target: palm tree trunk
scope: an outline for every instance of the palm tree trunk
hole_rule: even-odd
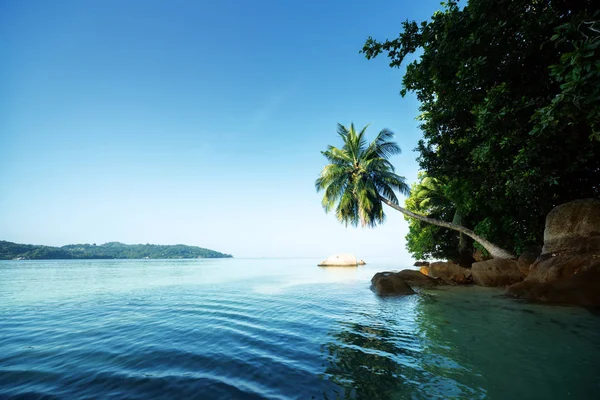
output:
[[[380,200],[392,208],[410,217],[438,226],[454,230],[469,236],[483,246],[493,258],[498,258],[509,259],[516,258],[514,255],[507,251],[490,242],[484,238],[476,234],[472,231],[462,226],[451,223],[430,218],[417,214],[399,206],[380,196]]]

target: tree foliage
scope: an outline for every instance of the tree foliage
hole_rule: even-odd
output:
[[[413,218],[405,217],[409,225],[406,247],[413,256],[419,260],[432,259],[449,259],[454,260],[459,258],[459,233],[423,222]],[[445,185],[437,179],[429,177],[424,173],[419,173],[419,181],[411,185],[411,193],[404,204],[408,210],[434,218],[450,222],[456,222],[457,209],[454,205],[445,195]]]
[[[392,67],[400,67],[408,55],[417,54],[417,59],[406,66],[401,94],[414,93],[420,102],[422,138],[418,145],[420,167],[430,177],[445,182],[445,192],[463,216],[472,223],[475,232],[500,245],[518,252],[528,244],[541,243],[546,214],[556,205],[579,198],[600,197],[600,14],[596,0],[471,0],[463,9],[454,1],[449,2],[428,21],[420,23],[406,21],[398,38],[381,42],[369,37],[362,50],[369,59],[386,52]],[[432,243],[418,251],[422,254],[440,254]],[[416,231],[416,225],[409,235],[409,241],[427,234]]]

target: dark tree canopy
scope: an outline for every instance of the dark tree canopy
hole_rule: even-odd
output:
[[[381,42],[369,37],[362,51],[369,59],[386,52],[392,67],[400,67],[407,55],[415,53],[420,56],[406,67],[401,94],[415,93],[420,103],[423,138],[418,145],[420,167],[431,177],[447,182],[446,195],[476,231],[494,242],[518,252],[528,244],[541,243],[545,216],[555,206],[574,199],[600,196],[600,3],[596,0],[472,0],[462,8],[454,1],[449,2],[428,21],[420,23],[406,21],[398,38]]]

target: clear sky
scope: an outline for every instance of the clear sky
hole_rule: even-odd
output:
[[[386,225],[374,229],[346,228],[323,211],[313,183],[326,161],[319,152],[329,144],[339,145],[335,124],[371,124],[370,137],[384,127],[392,129],[404,153],[393,159],[399,174],[414,182],[418,168],[413,150],[420,136],[416,120],[418,105],[414,97],[400,97],[402,71],[389,68],[386,58],[368,61],[359,52],[368,35],[381,39],[396,37],[405,19],[424,20],[440,7],[439,0],[405,1],[152,1],[146,0],[0,1],[0,7],[0,239],[24,243],[56,245],[116,241],[128,243],[191,244],[226,252],[238,257],[323,257],[336,252],[354,252],[358,257],[393,256],[408,260],[404,238],[408,227],[401,214],[390,209]]]

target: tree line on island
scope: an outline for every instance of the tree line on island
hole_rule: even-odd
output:
[[[421,104],[419,119],[423,137],[417,146],[420,175],[410,189],[402,176],[396,175],[389,157],[400,152],[390,131],[384,130],[370,143],[366,140],[365,129],[357,130],[352,126],[338,125],[338,133],[342,139],[342,147],[330,146],[323,154],[329,162],[316,181],[317,190],[324,191],[323,206],[345,224],[373,227],[385,220],[384,204],[405,214],[410,228],[406,238],[408,251],[417,259],[447,259],[470,265],[476,251],[496,258],[509,258],[522,253],[528,246],[542,243],[546,214],[556,206],[576,199],[600,197],[600,11],[593,0],[471,0],[463,7],[451,0],[428,20],[420,23],[406,21],[398,38],[382,42],[369,37],[361,51],[369,60],[386,52],[392,68],[401,68],[408,57],[419,55],[406,65],[401,94],[414,93]],[[408,195],[404,208],[400,206],[396,193]]]
[[[223,258],[231,258],[231,255],[195,246],[175,245],[135,244],[131,245],[116,242],[111,242],[99,245],[93,244],[74,244],[57,247],[39,245],[19,244],[6,241],[0,241],[0,260],[8,260],[21,259],[32,260],[55,259],[169,259]]]

